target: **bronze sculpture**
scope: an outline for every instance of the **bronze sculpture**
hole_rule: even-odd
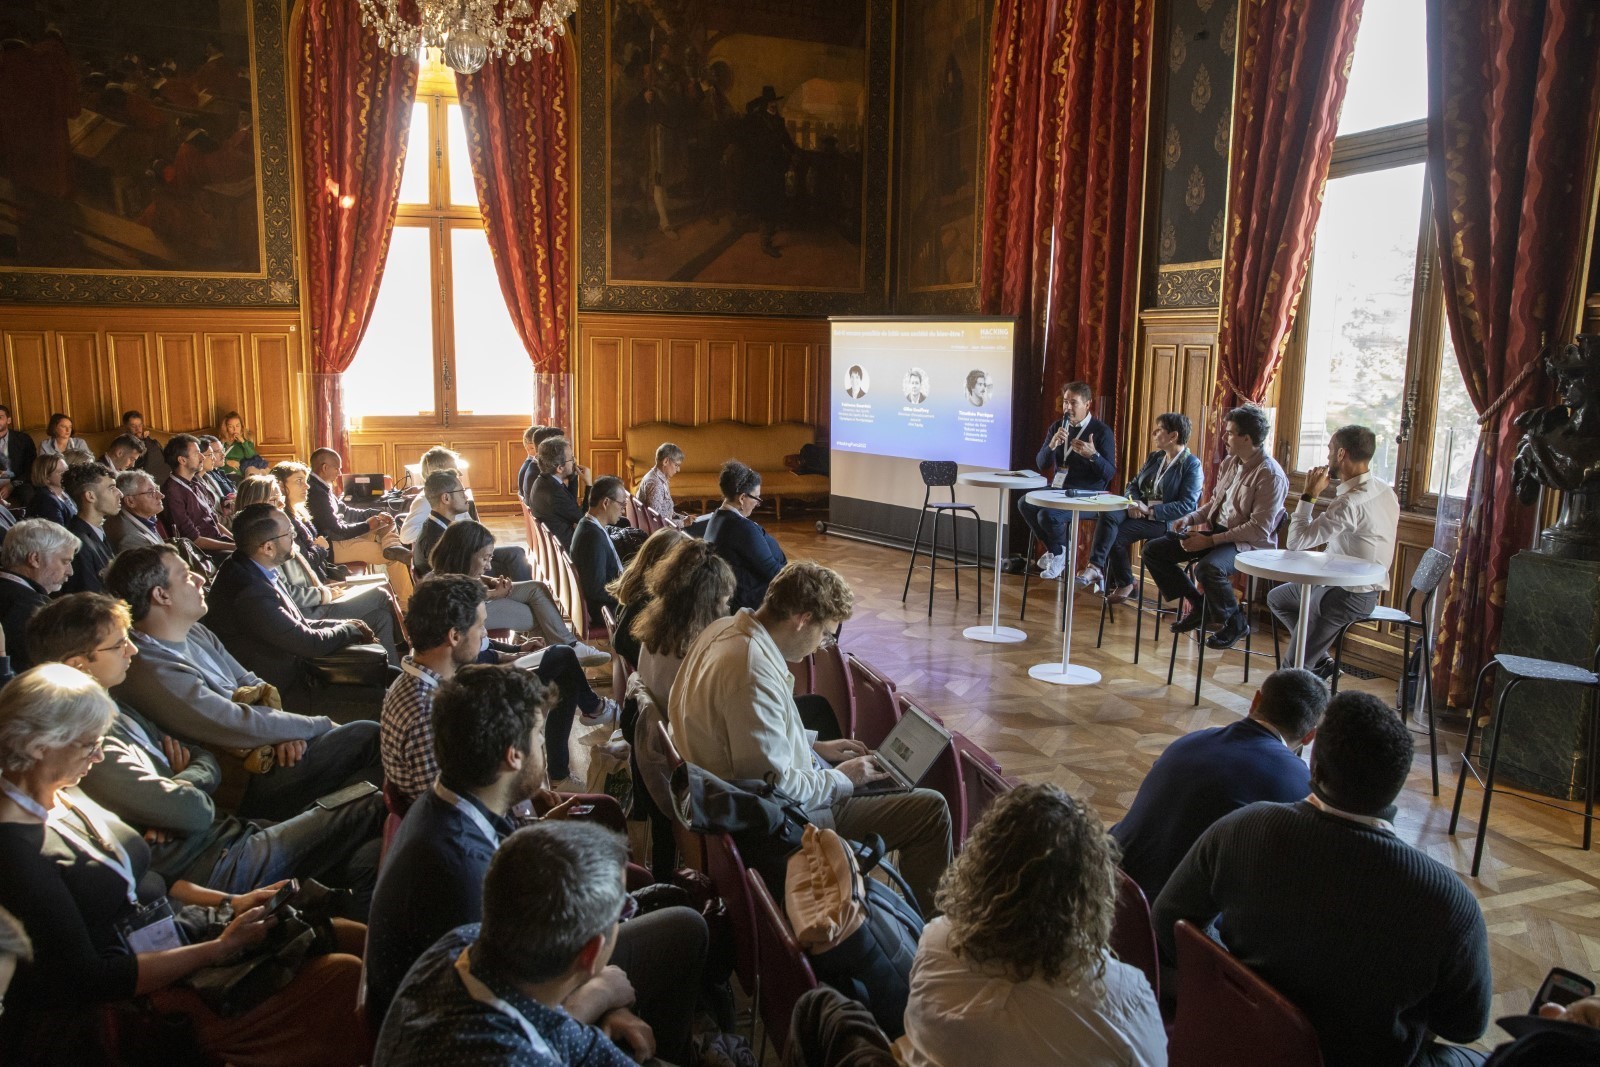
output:
[[[1534,504],[1541,486],[1563,492],[1558,520],[1541,534],[1540,551],[1548,555],[1583,560],[1600,560],[1600,334],[1579,334],[1573,343],[1547,351],[1544,357],[1545,371],[1555,379],[1563,405],[1524,411],[1515,421],[1524,431],[1514,462],[1514,488],[1523,504]]]

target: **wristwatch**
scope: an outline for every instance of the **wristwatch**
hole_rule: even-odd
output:
[[[1308,503],[1314,503],[1316,498],[1312,494],[1306,493],[1302,493],[1300,497],[1301,500]]]

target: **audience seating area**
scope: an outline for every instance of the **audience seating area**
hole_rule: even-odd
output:
[[[809,424],[790,422],[761,426],[727,420],[689,426],[667,423],[646,423],[624,430],[628,485],[633,488],[654,465],[656,448],[664,442],[676,444],[685,454],[684,465],[671,484],[677,501],[698,500],[711,507],[722,497],[717,483],[720,469],[726,459],[737,458],[760,474],[763,499],[772,499],[781,519],[781,501],[786,497],[825,497],[830,489],[827,475],[791,473],[785,465],[784,458],[815,442],[817,429]]]

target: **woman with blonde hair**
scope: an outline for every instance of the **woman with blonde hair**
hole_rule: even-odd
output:
[[[651,572],[650,580],[651,598],[632,627],[640,648],[638,673],[662,707],[667,706],[672,685],[690,645],[710,623],[727,615],[735,587],[734,572],[707,541],[683,538]]]
[[[35,488],[28,502],[28,517],[51,520],[65,527],[77,514],[77,507],[62,489],[62,479],[68,467],[66,459],[61,454],[41,452],[36,456],[29,474],[29,479]]]
[[[1108,948],[1116,901],[1116,847],[1095,813],[1053,785],[1023,785],[1001,797],[975,828],[941,882],[936,901],[943,914],[925,927],[912,969],[904,1035],[895,1046],[903,1067],[990,1067],[996,1063],[1154,1067],[1166,1064],[1166,1036],[1153,993],[1142,971],[1111,958]]]
[[[665,527],[651,534],[628,563],[620,576],[606,586],[606,590],[623,605],[615,618],[615,633],[612,639],[613,651],[622,655],[628,664],[637,668],[641,650],[633,629],[641,612],[651,599],[650,586],[651,574],[674,547],[690,538],[677,528]]]

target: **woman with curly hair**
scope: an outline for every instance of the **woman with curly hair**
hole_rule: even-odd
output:
[[[1142,971],[1111,958],[1108,949],[1116,899],[1116,848],[1096,814],[1053,785],[1023,785],[999,799],[974,830],[942,881],[936,899],[943,914],[925,927],[912,969],[905,1035],[896,1045],[903,1067],[990,1067],[998,1063],[1154,1067],[1167,1063],[1165,1033],[1152,990]]]
[[[687,534],[673,527],[664,527],[651,534],[628,563],[620,576],[605,587],[622,605],[615,619],[615,633],[612,639],[613,651],[621,654],[628,663],[636,669],[641,655],[640,645],[633,629],[641,613],[651,599],[650,575],[675,546],[690,539]]]
[[[650,599],[632,627],[641,648],[637,671],[662,708],[667,706],[671,687],[691,643],[712,622],[727,615],[736,584],[733,571],[708,542],[687,538],[670,550],[650,574]]]

